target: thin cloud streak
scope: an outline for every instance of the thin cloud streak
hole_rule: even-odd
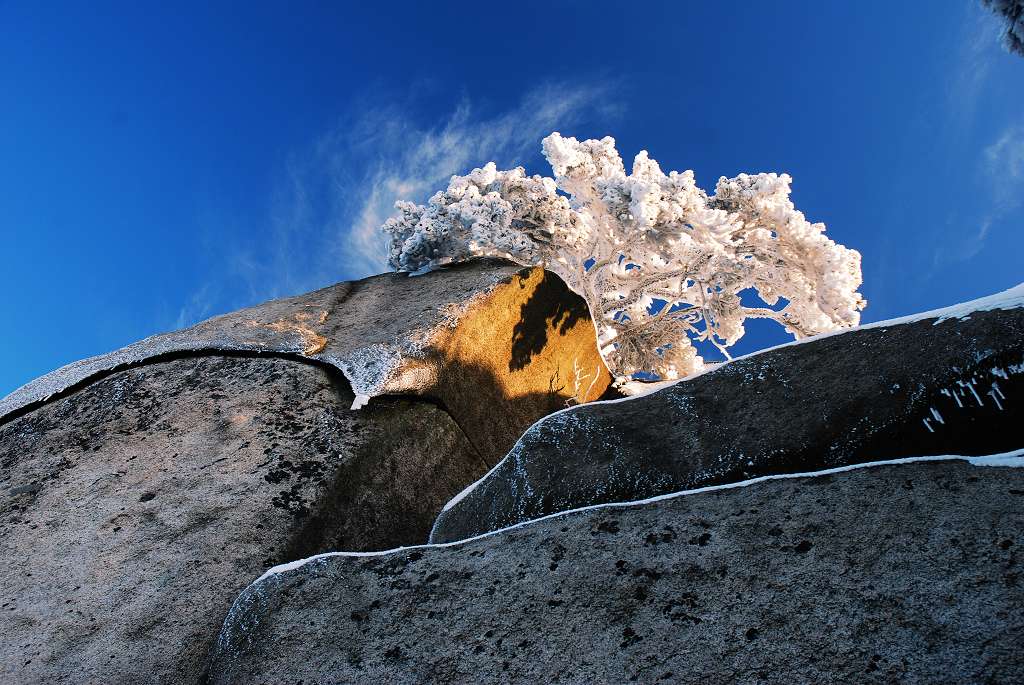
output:
[[[955,75],[950,84],[949,95],[953,122],[957,127],[968,126],[972,123],[977,105],[983,93],[994,62],[998,55],[998,26],[991,14],[974,5],[965,8],[967,15],[964,20]]]
[[[982,219],[976,241],[977,247],[974,253],[980,250],[993,224],[997,222],[1024,204],[1024,125],[1009,126],[998,139],[984,150],[984,163],[990,183],[992,197],[990,210]]]
[[[1024,199],[1021,186],[1024,182],[1024,125],[1015,125],[1007,128],[997,140],[984,149],[984,154],[987,170],[993,182],[993,190],[997,206],[1004,210],[1010,210],[1020,205]]]
[[[360,197],[366,198],[355,213],[351,229],[345,232],[340,243],[345,251],[363,271],[372,272],[386,268],[386,249],[378,227],[394,212],[394,202],[401,199],[421,201],[446,185],[451,176],[492,161],[503,167],[514,166],[538,154],[542,137],[560,127],[572,126],[581,115],[599,104],[603,94],[601,89],[580,87],[573,89],[548,87],[530,93],[516,109],[487,120],[474,119],[470,103],[462,103],[442,127],[432,130],[418,130],[396,113],[383,111],[373,113],[366,118],[364,125],[388,134],[388,140],[379,139],[379,148],[388,150],[366,177]]]
[[[961,254],[959,259],[969,259],[981,252],[994,225],[1024,204],[1024,126],[1012,125],[1003,131],[997,139],[983,150],[981,166],[989,190],[988,209],[978,220],[978,228]]]
[[[972,259],[983,250],[993,230],[1006,215],[1020,206],[1022,167],[1024,163],[1016,146],[1024,144],[1021,127],[1015,124],[1005,129],[995,141],[982,149],[970,179],[957,191],[963,197],[951,205],[955,207],[971,204],[969,187],[973,185],[978,198],[985,202],[985,209],[958,216],[959,210],[952,211],[948,220],[950,227],[947,236],[934,247],[932,265],[925,278],[930,279],[941,266]],[[994,15],[975,3],[967,3],[955,70],[949,86],[946,126],[943,137],[948,141],[947,145],[977,145],[978,137],[985,134],[977,128],[975,119],[979,104],[996,88],[993,76],[997,61],[1005,58],[999,39],[1000,24]],[[967,154],[978,155],[976,147]]]
[[[450,177],[494,160],[500,166],[515,166],[539,157],[541,139],[555,128],[570,129],[591,114],[614,117],[615,109],[606,103],[608,87],[551,85],[529,92],[514,109],[489,117],[478,116],[473,104],[464,100],[440,126],[420,127],[400,107],[380,108],[364,111],[357,119],[343,121],[335,130],[321,137],[304,156],[293,156],[289,166],[289,184],[275,204],[274,234],[277,245],[273,277],[292,291],[309,286],[310,276],[320,284],[344,278],[357,278],[388,270],[386,246],[380,227],[393,212],[396,200],[423,201],[446,185]],[[296,272],[301,267],[305,284]]]

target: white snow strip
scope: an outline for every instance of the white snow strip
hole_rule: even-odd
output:
[[[469,494],[481,481],[485,479],[500,466],[504,459],[502,459],[481,478],[467,486],[443,506],[441,513],[445,512],[457,504]],[[434,533],[432,529],[431,534]]]
[[[997,394],[991,389],[987,394],[992,397],[998,409],[1001,411],[1004,409]]]
[[[360,394],[356,394],[350,409],[353,410],[359,410],[368,403],[370,399],[370,395]]]
[[[929,431],[933,433],[935,432],[927,418],[923,418],[922,421],[924,425]]]
[[[932,415],[937,422],[944,425],[944,421],[940,413],[933,407],[929,407]]]
[[[431,543],[371,552],[329,552],[275,566],[269,569],[249,586],[256,585],[269,577],[294,570],[314,561],[335,557],[370,557],[387,555],[403,551],[419,549],[439,549],[460,546],[474,541],[560,517],[598,509],[636,507],[685,496],[746,487],[768,481],[823,476],[866,468],[915,463],[950,461],[965,461],[974,466],[987,466],[1024,468],[1024,448],[1009,452],[982,456],[942,455],[936,456],[912,457],[855,464],[811,472],[769,475],[729,484],[708,486],[666,494],[640,500],[597,504],[555,513],[461,540],[444,543]]]
[[[997,382],[992,382],[992,390],[997,394],[999,398],[1006,399],[1005,395],[1004,395],[999,387]]]
[[[623,384],[620,389],[631,398],[641,397],[675,384],[679,381],[674,380],[667,380],[650,382],[634,381],[629,381]]]
[[[413,277],[425,275],[430,273],[435,270],[434,265],[428,264],[414,271],[406,272],[408,277]]]
[[[969,458],[970,463],[975,466],[988,466],[1018,468],[1024,467],[1024,450],[1017,450],[1017,451],[1000,454],[978,457]]]
[[[982,401],[975,389],[973,380],[965,383],[961,381],[957,381],[961,386],[969,389],[977,402],[979,406],[984,406]]]

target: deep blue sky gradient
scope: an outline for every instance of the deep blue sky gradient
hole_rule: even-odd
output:
[[[794,202],[813,221],[824,221],[832,238],[863,253],[867,322],[957,302],[1010,287],[1024,278],[1024,60],[1001,51],[997,22],[973,0],[805,2],[532,3],[61,3],[0,2],[0,395],[60,365],[225,311],[369,273],[344,237],[374,170],[406,166],[419,132],[462,131],[463,141],[513,128],[513,119],[528,118],[535,98],[584,93],[552,127],[578,138],[613,135],[627,162],[643,147],[667,170],[693,168],[703,188],[738,172],[785,171],[794,177]],[[493,142],[490,146],[535,173],[548,173],[536,141]],[[760,321],[735,350],[741,354],[786,338]],[[490,160],[482,157],[446,171],[461,172]],[[422,187],[410,199],[425,200]]]

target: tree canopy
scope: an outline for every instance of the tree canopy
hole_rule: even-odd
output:
[[[628,175],[612,138],[580,141],[555,132],[543,140],[543,150],[555,177],[527,176],[522,167],[500,172],[492,162],[464,176],[453,176],[447,188],[433,195],[425,205],[399,201],[398,214],[382,226],[390,238],[389,261],[398,270],[415,271],[477,255],[503,256],[525,265],[542,265],[559,276],[590,305],[602,355],[621,387],[636,377],[674,379],[702,370],[705,363],[695,344],[708,343],[729,357],[728,349],[744,335],[747,318],[773,319],[798,338],[857,324],[866,302],[857,289],[862,281],[859,253],[829,240],[823,224],[809,222],[790,200],[791,179],[787,174],[765,173],[720,178],[712,196],[696,185],[693,171],[664,173],[646,151],[639,152]],[[754,292],[762,302],[751,302]]]

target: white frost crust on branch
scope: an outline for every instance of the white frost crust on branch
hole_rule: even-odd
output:
[[[389,260],[396,269],[410,272],[478,255],[504,256],[524,265],[541,265],[557,274],[589,303],[602,355],[621,387],[639,373],[654,373],[662,379],[674,379],[700,371],[705,365],[693,342],[710,343],[729,359],[728,349],[743,336],[745,318],[772,318],[797,338],[857,325],[866,302],[857,290],[862,281],[859,253],[829,240],[821,223],[810,223],[790,200],[790,176],[769,173],[719,179],[712,197],[696,186],[693,171],[663,173],[645,150],[637,154],[628,175],[612,138],[581,141],[554,133],[543,140],[543,149],[556,177],[527,176],[522,168],[499,172],[492,162],[464,176],[453,176],[447,188],[431,197],[427,205],[397,202],[399,213],[382,227],[390,237]],[[739,296],[742,291],[754,290],[768,307],[745,306]]]

